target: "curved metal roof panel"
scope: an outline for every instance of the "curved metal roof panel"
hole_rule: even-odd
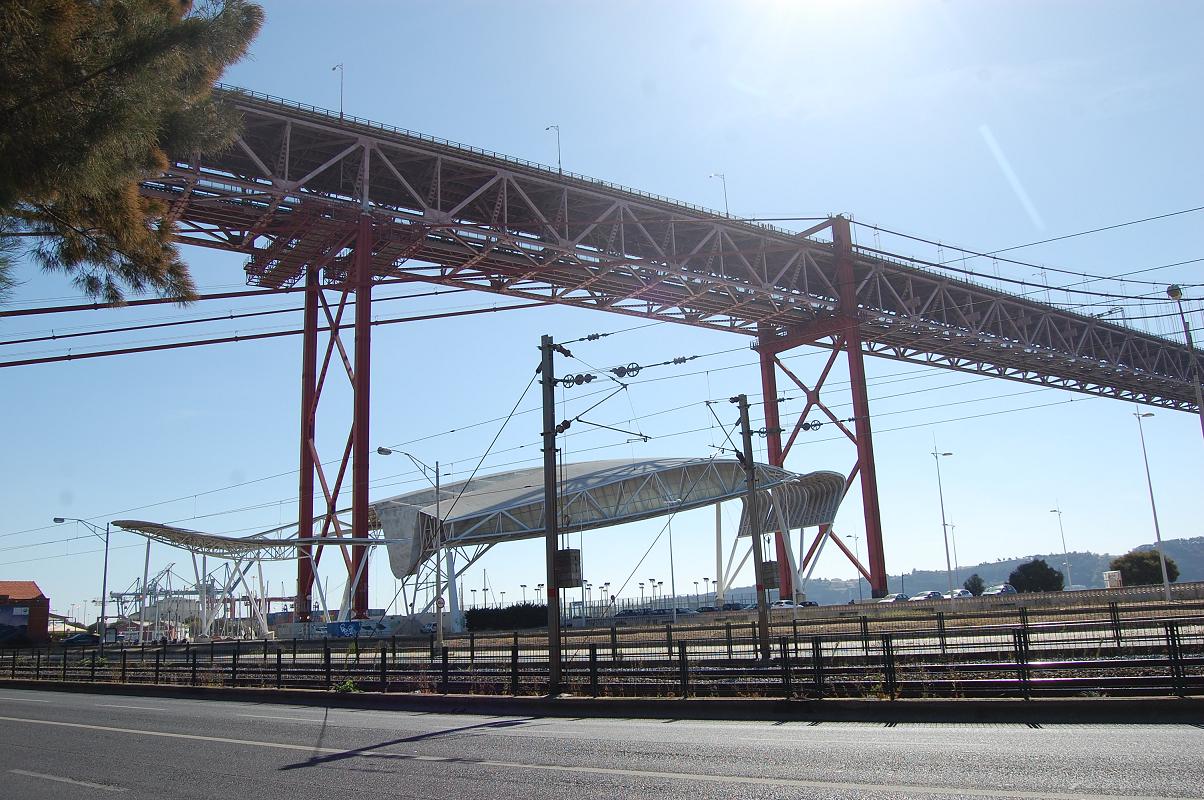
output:
[[[356,545],[387,545],[393,574],[404,578],[437,550],[436,527],[442,518],[444,547],[466,547],[536,537],[544,535],[543,468],[536,467],[481,477],[440,486],[438,497],[432,487],[377,501],[372,504],[373,529],[382,529],[383,537],[355,541]],[[747,497],[744,468],[737,459],[665,459],[589,461],[563,465],[560,477],[560,531],[568,533],[618,525]],[[749,535],[749,517],[756,522],[751,528],[764,533],[833,522],[845,489],[844,475],[825,471],[799,475],[780,468],[756,463],[756,505],[751,515],[745,507],[740,524],[740,535]],[[251,557],[273,560],[296,559],[299,544],[352,544],[349,538],[320,539],[259,534],[244,538],[208,534],[159,523],[118,519],[114,525],[189,551],[236,559]]]

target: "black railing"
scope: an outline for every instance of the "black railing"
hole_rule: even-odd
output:
[[[761,660],[755,625],[742,621],[690,626],[617,627],[566,632],[562,644],[562,690],[590,696],[936,697],[1142,696],[1204,694],[1204,611],[1198,603],[1142,607],[1143,614],[1113,606],[1068,616],[1025,611],[983,618],[903,612],[889,617],[774,621],[772,658]],[[548,692],[546,640],[542,633],[504,633],[447,637],[440,649],[431,637],[346,640],[231,641],[105,649],[49,646],[3,652],[0,675],[19,680],[421,692],[536,695]]]

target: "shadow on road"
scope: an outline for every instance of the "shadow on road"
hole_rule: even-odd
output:
[[[522,726],[534,721],[537,717],[528,717],[519,719],[503,720],[464,726],[399,738],[347,750],[343,752],[323,755],[314,755],[303,762],[286,765],[279,770],[286,771],[324,765],[369,754],[376,758],[387,758],[394,754],[376,752],[381,748],[402,744],[445,738],[481,729],[501,729]],[[326,720],[325,715],[315,748],[321,748],[326,729]],[[414,756],[404,754],[396,754],[397,758],[409,759]],[[453,757],[447,761],[456,761]]]

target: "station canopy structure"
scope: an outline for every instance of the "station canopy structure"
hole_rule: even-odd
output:
[[[843,474],[823,470],[800,475],[771,465],[755,464],[755,505],[749,513],[745,467],[736,459],[702,458],[661,458],[637,460],[605,460],[563,464],[558,471],[559,532],[572,533],[621,525],[739,499],[743,504],[738,535],[748,537],[750,530],[765,534],[833,523],[847,487]],[[441,549],[476,548],[481,551],[470,563],[495,544],[545,535],[542,467],[504,472],[440,486],[438,496],[432,487],[373,502],[371,518],[374,537],[354,540],[354,546],[387,546],[393,575],[402,579],[412,576]],[[300,557],[299,549],[310,544],[352,544],[352,539],[290,535],[288,526],[247,537],[232,537],[203,533],[166,524],[134,520],[116,520],[116,526],[191,552],[236,560],[290,560]]]

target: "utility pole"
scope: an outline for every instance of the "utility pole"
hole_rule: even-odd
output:
[[[771,655],[769,638],[768,609],[765,590],[762,581],[764,563],[762,550],[760,524],[754,524],[754,519],[759,520],[756,486],[755,465],[753,460],[752,435],[750,426],[747,396],[743,394],[730,399],[732,403],[738,404],[742,431],[743,465],[745,471],[747,488],[746,511],[753,551],[758,613],[758,635],[761,658],[767,661]]]
[[[561,657],[559,587],[556,564],[558,546],[557,525],[556,438],[555,405],[555,379],[553,365],[554,344],[551,336],[545,335],[541,337],[541,375],[543,414],[543,433],[544,509],[546,564],[546,591],[548,630],[549,695],[559,694],[561,675]]]

